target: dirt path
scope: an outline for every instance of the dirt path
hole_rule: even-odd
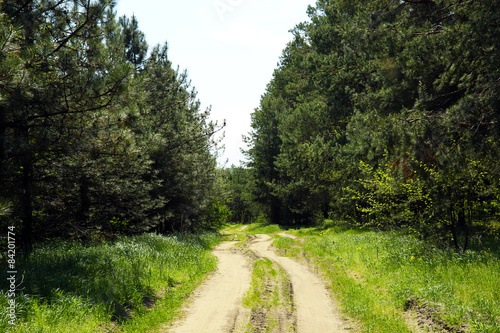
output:
[[[193,332],[198,333],[228,333],[245,332],[245,328],[250,319],[251,310],[242,308],[241,300],[251,283],[251,269],[246,256],[242,253],[231,249],[236,242],[221,243],[214,251],[219,260],[218,269],[192,296],[189,302],[186,316],[174,325],[168,332],[173,333]],[[269,249],[273,239],[267,235],[257,235],[250,243],[249,248],[258,258],[268,258],[283,268],[289,276],[290,281],[293,292],[293,308],[297,313],[292,317],[297,318],[292,331],[298,333],[321,333],[344,332],[343,323],[338,312],[334,308],[327,290],[320,279],[303,265],[289,258],[278,256]]]
[[[246,258],[243,254],[234,252],[231,249],[236,242],[224,242],[214,249],[214,253],[219,259],[217,272],[208,279],[194,294],[192,298],[188,303],[189,307],[186,317],[181,320],[172,327],[168,332],[173,333],[183,333],[187,332],[200,333],[214,333],[229,332],[233,330],[235,325],[243,319],[239,319],[245,316],[245,311],[241,305],[241,299],[250,286],[251,280],[251,270]]]
[[[293,289],[294,301],[297,314],[297,333],[321,333],[344,332],[343,322],[340,318],[340,314],[335,309],[326,288],[318,277],[304,266],[289,258],[277,256],[273,251],[269,250],[272,240],[271,236],[265,235],[255,235],[258,237],[251,242],[250,249],[260,256],[269,259],[277,263],[289,274]]]

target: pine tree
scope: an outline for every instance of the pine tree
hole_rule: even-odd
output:
[[[146,58],[148,47],[145,37],[144,33],[139,30],[138,22],[134,14],[131,19],[130,19],[125,16],[121,17],[119,21],[122,28],[123,41],[125,46],[125,55],[127,60],[135,66],[140,69],[144,64]]]
[[[108,21],[109,1],[90,2],[68,1],[35,1],[21,2],[3,1],[2,10],[14,26],[21,26],[19,38],[14,40],[19,46],[18,60],[22,65],[21,75],[16,85],[2,93],[3,141],[3,160],[8,167],[3,178],[11,181],[12,187],[3,187],[4,192],[15,195],[15,212],[22,222],[22,242],[29,251],[32,239],[34,223],[34,206],[39,163],[57,156],[71,148],[71,137],[82,119],[112,104],[128,74],[127,66],[111,61],[106,51],[102,30]]]

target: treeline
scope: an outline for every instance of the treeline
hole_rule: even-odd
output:
[[[500,199],[500,65],[500,2],[493,0],[478,1],[448,0],[382,0],[368,1],[318,0],[315,7],[307,9],[311,21],[298,24],[293,30],[294,38],[284,51],[278,68],[252,117],[252,131],[249,136],[249,185],[252,201],[260,206],[273,223],[312,224],[327,218],[340,218],[371,226],[407,228],[423,237],[451,243],[458,249],[465,250],[471,237],[498,227]]]
[[[173,69],[167,55],[167,44],[154,46],[148,54],[148,46],[135,18],[117,18],[113,0],[5,0],[0,2],[0,209],[3,225],[14,226],[25,248],[29,249],[34,240],[56,237],[91,238],[97,235],[113,235],[117,233],[138,233],[155,229],[160,232],[214,228],[220,223],[221,214],[217,214],[219,193],[222,189],[217,173],[214,153],[217,143],[213,136],[222,127],[208,120],[209,110],[202,110],[185,72]]]

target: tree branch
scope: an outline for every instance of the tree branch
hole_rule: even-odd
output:
[[[404,0],[404,3],[415,4],[419,5],[422,4],[434,4],[436,3],[432,0]]]
[[[85,21],[73,31],[65,38],[61,41],[60,40],[59,44],[54,50],[47,54],[42,56],[35,60],[28,63],[29,68],[30,67],[35,63],[39,62],[51,56],[57,52],[62,48],[63,48],[68,41],[72,38],[77,35],[80,30],[81,30],[89,23],[90,19],[90,2],[89,0],[86,10],[87,10],[86,15]],[[61,0],[60,3],[62,2]]]

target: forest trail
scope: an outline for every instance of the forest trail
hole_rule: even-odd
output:
[[[242,307],[241,300],[244,294],[249,288],[251,281],[251,269],[247,259],[243,254],[232,250],[236,241],[231,242],[225,242],[216,247],[213,252],[219,261],[217,271],[194,292],[191,298],[188,302],[188,307],[186,317],[181,320],[168,331],[170,333],[202,333],[216,333],[231,332],[237,322],[243,321],[247,310]]]
[[[294,304],[297,314],[297,333],[322,333],[345,332],[340,314],[334,307],[332,301],[326,288],[320,279],[305,266],[289,258],[279,256],[269,248],[272,242],[272,238],[268,235],[255,235],[258,237],[252,241],[249,248],[259,256],[270,259],[280,265],[288,274],[293,287]]]
[[[213,252],[219,258],[218,270],[200,287],[196,291],[188,302],[187,315],[170,328],[169,333],[202,332],[207,333],[211,332],[226,333],[245,332],[246,323],[250,320],[251,310],[244,308],[241,304],[241,300],[251,284],[251,270],[249,261],[242,251],[236,251],[233,247],[236,241],[221,243]],[[289,258],[279,256],[269,249],[273,239],[268,235],[260,234],[250,241],[248,249],[259,258],[268,258],[283,268],[289,276],[293,292],[293,299],[296,321],[292,332],[305,333],[324,333],[345,332],[340,314],[335,308],[326,288],[320,279],[305,266]]]

